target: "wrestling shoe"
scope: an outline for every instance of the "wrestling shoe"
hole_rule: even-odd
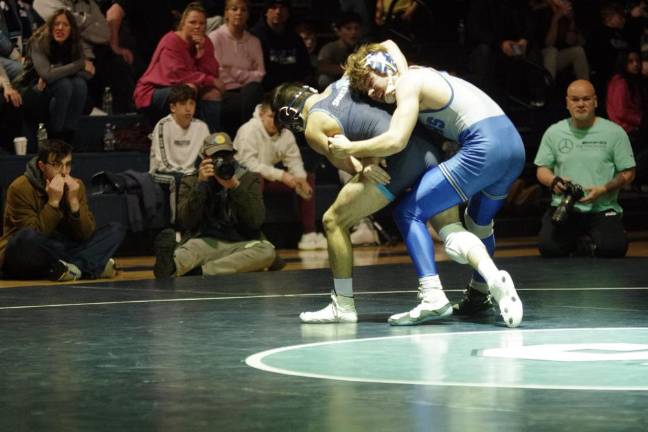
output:
[[[453,305],[453,313],[460,316],[473,316],[493,312],[493,304],[490,296],[468,286],[464,292],[464,298],[458,303]]]
[[[75,265],[71,263],[66,262],[62,260],[58,260],[52,267],[49,271],[48,278],[52,281],[57,281],[62,282],[69,281],[73,281],[77,280],[81,278],[82,274],[81,270]]]
[[[350,234],[350,238],[352,245],[356,246],[365,245],[379,245],[380,243],[379,235],[373,227],[370,221],[361,221],[356,227],[355,231]]]
[[[501,314],[507,327],[513,328],[519,326],[523,317],[523,305],[516,291],[512,280],[508,272],[501,270],[498,276],[494,281],[493,286],[489,287],[491,294],[498,304]]]
[[[393,326],[409,326],[421,324],[428,321],[437,320],[451,316],[453,312],[452,306],[445,295],[443,291],[439,289],[427,296],[419,292],[418,297],[421,301],[417,306],[408,312],[400,313],[392,315],[388,318],[388,323]]]
[[[357,323],[357,315],[353,297],[347,297],[331,293],[332,302],[327,306],[319,311],[311,312],[304,312],[300,314],[300,320],[304,323],[320,324],[321,323]]]

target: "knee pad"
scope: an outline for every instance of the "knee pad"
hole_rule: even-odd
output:
[[[458,263],[462,264],[466,264],[469,262],[468,258],[469,252],[475,248],[486,248],[483,244],[473,233],[469,232],[459,223],[455,223],[446,226],[441,229],[439,233],[444,242],[445,251],[449,258]]]
[[[464,219],[467,230],[472,233],[480,239],[486,239],[494,234],[494,223],[492,219],[488,225],[478,225],[471,217],[466,210]]]

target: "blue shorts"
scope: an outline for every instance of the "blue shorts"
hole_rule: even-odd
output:
[[[507,116],[498,116],[481,120],[462,132],[459,137],[460,150],[453,157],[439,165],[439,169],[464,202],[480,191],[488,197],[494,200],[499,200],[505,198],[511,185],[519,176],[524,166],[525,160],[525,151],[523,142],[518,132]]]

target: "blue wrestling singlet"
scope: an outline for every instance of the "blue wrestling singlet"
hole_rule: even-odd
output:
[[[368,139],[388,131],[391,119],[391,115],[383,109],[373,105],[355,95],[350,91],[348,78],[344,77],[329,86],[330,92],[328,96],[314,104],[310,109],[310,113],[321,111],[336,120],[345,136],[352,141]],[[424,130],[417,128],[412,134],[407,146],[400,152],[386,158],[387,164],[386,170],[392,179],[388,185],[377,185],[390,201],[416,182],[428,169],[437,165],[441,159],[440,150],[434,145],[429,143]]]
[[[434,246],[427,231],[426,222],[435,215],[462,202],[468,201],[466,226],[482,240],[491,255],[496,247],[491,221],[502,205],[511,185],[520,174],[524,165],[525,154],[522,140],[513,124],[494,101],[478,88],[464,80],[426,67],[427,73],[440,74],[450,91],[450,98],[445,106],[436,110],[424,110],[419,113],[419,123],[460,144],[459,152],[424,175],[411,192],[405,195],[395,210],[394,217],[406,243],[419,277],[423,277],[437,274],[434,258]],[[474,278],[477,282],[484,280],[476,272]]]

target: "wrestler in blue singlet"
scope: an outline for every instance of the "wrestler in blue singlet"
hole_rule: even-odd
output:
[[[350,90],[348,78],[344,77],[329,86],[331,93],[323,99],[313,104],[309,113],[323,112],[337,121],[344,135],[351,140],[363,140],[382,134],[388,130],[391,116],[387,111],[371,104],[352,94]],[[429,169],[436,166],[441,159],[440,151],[436,146],[429,143],[429,138],[426,131],[421,129],[417,126],[412,134],[407,146],[403,151],[386,158],[387,164],[386,170],[392,179],[388,185],[377,185],[386,197],[391,201],[407,188],[411,186]]]
[[[460,144],[460,150],[456,155],[427,172],[410,193],[406,194],[395,210],[394,217],[405,241],[419,276],[437,275],[434,259],[434,245],[427,231],[426,222],[433,216],[460,203],[468,201],[466,222],[467,228],[478,236],[484,243],[490,254],[494,254],[495,244],[492,220],[503,204],[509,188],[522,171],[525,157],[524,146],[520,136],[511,121],[488,95],[465,80],[431,69],[435,73],[441,74],[451,91],[451,96],[447,105],[438,110],[424,110],[419,113],[419,123]],[[475,271],[475,280],[484,282],[482,277]]]

